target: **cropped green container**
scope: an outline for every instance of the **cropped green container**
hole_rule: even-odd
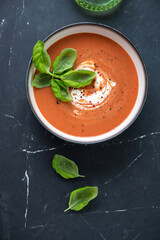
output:
[[[88,12],[99,15],[107,14],[111,13],[118,8],[118,7],[122,2],[124,0],[75,0],[76,3],[81,7]]]

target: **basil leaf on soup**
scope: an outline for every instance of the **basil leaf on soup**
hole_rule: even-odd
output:
[[[51,84],[51,78],[53,77],[45,73],[38,73],[37,75],[36,73],[34,80],[32,82],[32,86],[37,87],[35,88],[40,88],[49,87]]]
[[[53,92],[55,96],[56,97],[61,100],[64,101],[71,101],[72,99],[72,98],[69,93],[65,84],[60,80],[56,79],[52,79],[51,82],[51,87]]]
[[[61,74],[66,71],[72,69],[75,61],[76,60],[77,52],[75,49],[69,48],[65,48],[67,49],[64,49],[56,59],[55,58],[56,63],[54,63],[53,69],[54,67],[53,73],[57,74]]]
[[[92,71],[86,70],[80,69],[82,70],[71,71],[61,76],[61,78],[65,84],[66,85],[74,88],[78,88],[86,86],[90,84],[91,84],[91,83],[96,76],[96,73]]]
[[[35,66],[35,67],[39,72],[44,73],[49,73],[49,72],[51,65],[51,61],[50,57],[47,52],[44,48],[44,42],[43,42],[39,40],[38,41],[34,47],[33,50],[33,62]]]
[[[63,212],[69,211],[67,210],[71,210],[78,211],[82,209],[92,200],[97,197],[98,193],[98,187],[94,186],[95,187],[87,186],[86,187],[80,188],[75,190],[71,192],[69,202],[69,207]]]
[[[60,57],[61,56],[57,56],[54,61],[52,67],[52,71],[53,73],[55,69],[56,69],[58,61]]]
[[[61,155],[57,154],[56,154],[53,159],[52,162],[52,166],[55,171],[61,176],[66,179],[81,177],[86,177],[84,176],[79,174],[79,170],[78,167],[75,162]]]

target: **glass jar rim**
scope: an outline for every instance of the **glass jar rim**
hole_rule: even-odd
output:
[[[84,0],[75,0],[76,3],[81,7],[86,10],[96,12],[102,12],[109,11],[115,7],[123,1],[121,0],[111,0],[102,5],[98,4],[94,3],[96,4],[89,3]]]

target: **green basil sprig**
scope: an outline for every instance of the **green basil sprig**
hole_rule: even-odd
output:
[[[82,70],[70,71],[61,76],[61,78],[66,85],[74,88],[78,88],[86,86],[90,84],[91,84],[92,80],[96,77],[96,73],[88,70],[86,70],[80,69]]]
[[[56,57],[53,63],[52,68],[52,74],[53,72],[56,73],[54,72],[57,66],[60,56],[60,55]]]
[[[61,155],[57,154],[56,154],[53,159],[52,162],[52,166],[55,171],[64,178],[67,179],[81,177],[86,177],[84,176],[79,174],[79,170],[78,167],[75,162]]]
[[[59,56],[55,59],[56,61],[57,62],[53,64],[53,69],[52,67],[53,73],[57,74],[61,74],[73,68],[76,58],[77,54],[77,51],[75,49],[69,48],[67,48],[63,50]]]
[[[43,42],[39,40],[36,44],[33,49],[33,62],[35,66],[35,67],[38,71],[42,73],[46,73],[50,74],[49,70],[50,70],[51,65],[51,61],[50,57],[47,52],[44,48],[44,42]]]
[[[38,73],[37,75],[36,73],[34,80],[32,81],[32,85],[37,88],[41,88],[48,87],[52,84],[51,83],[52,76],[49,75],[45,73]]]
[[[60,80],[56,79],[52,79],[51,82],[51,87],[53,92],[55,96],[56,97],[62,101],[71,101],[72,99],[72,98],[69,93],[65,84]]]
[[[87,186],[86,187],[80,188],[75,190],[71,192],[69,202],[69,207],[63,212],[69,211],[67,210],[71,210],[78,211],[82,209],[92,200],[97,197],[98,193],[98,187],[94,186],[95,187]]]
[[[84,70],[79,70],[73,71],[72,69],[76,60],[77,52],[75,49],[71,48],[67,48],[62,51],[59,56],[56,57],[54,61],[52,66],[52,70],[50,70],[51,66],[51,61],[50,57],[47,52],[44,48],[44,42],[43,42],[39,40],[36,44],[33,49],[33,62],[35,66],[35,67],[40,73],[36,74],[34,80],[32,81],[32,85],[37,88],[49,87],[51,84],[51,88],[55,96],[59,99],[63,101],[71,101],[72,99],[69,92],[68,91],[67,86],[70,87],[78,88],[86,86],[90,84],[96,76],[96,73],[92,71]]]

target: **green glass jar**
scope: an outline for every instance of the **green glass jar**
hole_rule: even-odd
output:
[[[94,13],[110,13],[114,11],[120,4],[123,0],[75,0],[75,1],[79,6],[88,11]]]

